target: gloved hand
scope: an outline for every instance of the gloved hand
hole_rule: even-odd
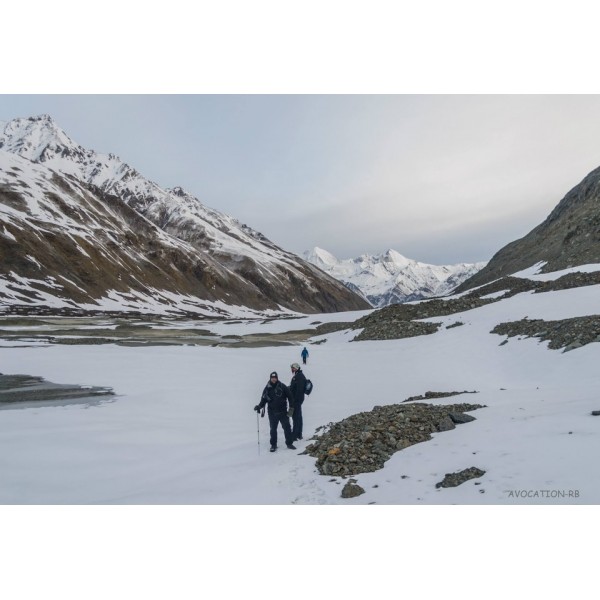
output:
[[[256,405],[253,410],[257,412],[260,412],[260,408],[259,405]]]
[[[288,410],[287,415],[288,417],[292,417],[293,416],[294,408],[292,407],[291,406]]]

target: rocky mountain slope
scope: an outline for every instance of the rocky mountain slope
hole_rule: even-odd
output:
[[[305,259],[337,279],[343,282],[351,289],[362,294],[374,307],[382,307],[392,304],[445,295],[482,268],[486,263],[446,265],[439,266],[423,263],[409,259],[391,249],[382,254],[373,256],[366,254],[354,259],[340,260],[325,250],[317,247],[304,253]]]
[[[540,272],[548,272],[593,263],[600,263],[600,168],[597,168],[585,177],[579,184],[569,191],[544,221],[524,237],[508,244],[493,256],[487,266],[463,283],[456,291],[463,291],[528,268],[538,263],[544,263]]]
[[[293,254],[282,250],[258,232],[207,206],[181,188],[163,189],[112,154],[100,154],[77,145],[47,116],[11,120],[0,127],[0,301],[6,306],[82,307],[88,310],[134,310],[234,314],[244,307],[257,311],[296,311],[308,313],[351,310],[369,307],[366,302],[343,285]]]

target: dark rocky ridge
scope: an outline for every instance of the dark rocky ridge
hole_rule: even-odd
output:
[[[500,323],[490,333],[512,337],[517,336],[536,337],[543,341],[549,341],[548,348],[553,349],[565,348],[565,351],[572,350],[594,342],[600,342],[600,315],[571,318],[562,320],[548,321],[537,319],[530,320],[526,318],[519,321]]]
[[[456,391],[450,392],[439,392],[427,391],[424,395],[412,396],[403,401],[403,403],[419,401],[426,400],[437,399],[447,397],[451,397],[457,395],[466,394],[470,394],[479,393],[476,391],[464,391],[460,392]]]
[[[548,272],[585,264],[600,262],[600,167],[586,176],[576,187],[569,191],[545,220],[524,237],[508,244],[493,256],[488,265],[459,286],[455,291],[461,292],[522,270],[542,261],[548,263],[543,267],[542,272]]]

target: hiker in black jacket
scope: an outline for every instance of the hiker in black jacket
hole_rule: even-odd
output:
[[[293,375],[290,385],[290,389],[293,399],[293,419],[292,436],[294,441],[302,439],[303,420],[302,413],[302,405],[304,401],[306,379],[298,363],[292,363],[291,368]]]
[[[284,432],[287,449],[297,449],[293,444],[293,438],[288,413],[288,400],[290,408],[293,406],[293,399],[289,389],[282,383],[278,379],[277,372],[270,373],[270,379],[263,391],[260,403],[253,408],[258,412],[262,411],[262,416],[264,416],[264,407],[268,404],[268,414],[270,425],[270,442],[271,446],[270,451],[273,452],[277,449],[277,429],[280,422]]]

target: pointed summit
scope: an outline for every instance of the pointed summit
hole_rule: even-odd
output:
[[[407,258],[398,252],[392,249],[388,249],[386,252],[381,255],[381,260],[384,262],[391,262],[399,266],[406,266],[415,261],[413,261]]]
[[[84,149],[73,141],[55,122],[50,115],[45,114],[26,118],[16,118],[6,123],[0,135],[0,148],[35,162],[44,162],[57,156],[66,156],[84,154]]]
[[[333,267],[339,263],[338,259],[333,255],[327,251],[318,247],[314,247],[311,251],[304,252],[304,258],[309,262],[320,268],[327,267]]]

